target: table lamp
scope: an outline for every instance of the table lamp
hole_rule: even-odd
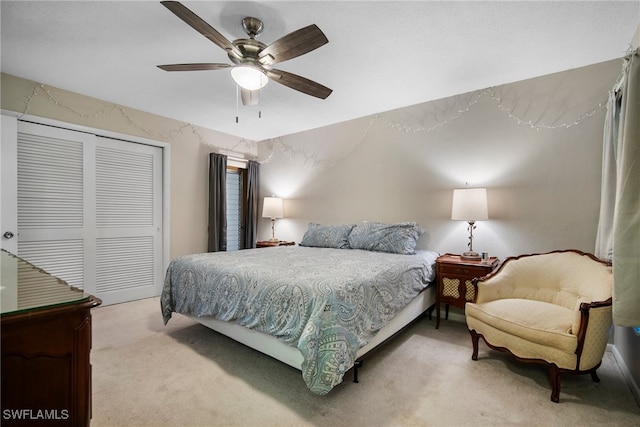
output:
[[[272,237],[268,242],[278,242],[279,240],[275,238],[275,219],[279,218],[283,218],[283,199],[281,198],[275,197],[265,197],[263,202],[263,206],[262,217],[271,219]]]
[[[469,250],[464,252],[461,256],[462,259],[475,260],[480,260],[481,258],[479,254],[473,250],[473,230],[476,228],[475,221],[484,220],[488,219],[487,197],[485,188],[468,188],[464,189],[453,189],[453,196],[451,220],[463,220],[468,222],[469,239],[468,246]]]

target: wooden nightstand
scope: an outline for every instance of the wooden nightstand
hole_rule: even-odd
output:
[[[262,248],[280,246],[291,246],[295,245],[295,242],[283,241],[274,242],[266,241],[258,241],[256,244],[256,248]]]
[[[488,262],[461,259],[460,255],[446,254],[439,257],[436,261],[437,287],[436,296],[436,328],[439,328],[440,320],[440,304],[446,304],[446,319],[448,319],[449,305],[464,309],[465,303],[474,299],[475,295],[475,290],[472,284],[472,278],[485,276],[494,270],[499,265],[499,260],[495,257],[491,257]]]

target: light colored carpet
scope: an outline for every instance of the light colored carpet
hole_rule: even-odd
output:
[[[180,315],[175,315],[165,327],[161,322],[159,298],[153,298],[93,309],[93,426],[466,426],[640,426],[640,411],[612,354],[608,352],[598,373],[602,382],[593,383],[589,375],[563,377],[560,403],[551,403],[547,371],[541,366],[517,363],[498,352],[490,351],[482,341],[478,361],[471,361],[471,342],[464,323],[442,320],[440,329],[435,330],[435,320],[421,320],[365,362],[359,373],[360,384],[352,383],[350,372],[341,384],[325,396],[317,396],[307,390],[299,371],[242,345]]]

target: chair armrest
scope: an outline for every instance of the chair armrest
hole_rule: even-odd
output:
[[[513,296],[514,288],[512,282],[512,274],[498,274],[502,271],[503,263],[494,271],[482,277],[472,279],[472,284],[474,288],[474,303],[480,303],[487,302],[499,299],[511,298]]]
[[[612,297],[605,301],[593,302],[581,302],[579,308],[579,326],[577,331],[571,331],[577,336],[578,340],[576,351],[577,359],[577,364],[576,369],[589,369],[601,361],[603,355],[608,341],[608,335],[612,322]]]

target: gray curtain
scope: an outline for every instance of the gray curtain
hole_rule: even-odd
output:
[[[247,168],[247,186],[246,197],[247,197],[245,221],[244,227],[245,231],[244,236],[244,248],[254,248],[257,240],[257,227],[259,207],[259,200],[258,196],[259,188],[259,170],[260,166],[258,162],[249,160]]]
[[[605,123],[603,167],[603,177],[601,193],[601,206],[596,245],[596,253],[599,257],[613,259],[613,322],[619,326],[640,326],[640,245],[640,119],[640,50],[636,50],[625,59],[622,78],[609,100],[607,117]]]
[[[208,225],[208,252],[226,251],[226,186],[227,156],[215,153],[210,153],[209,158],[209,202]]]

